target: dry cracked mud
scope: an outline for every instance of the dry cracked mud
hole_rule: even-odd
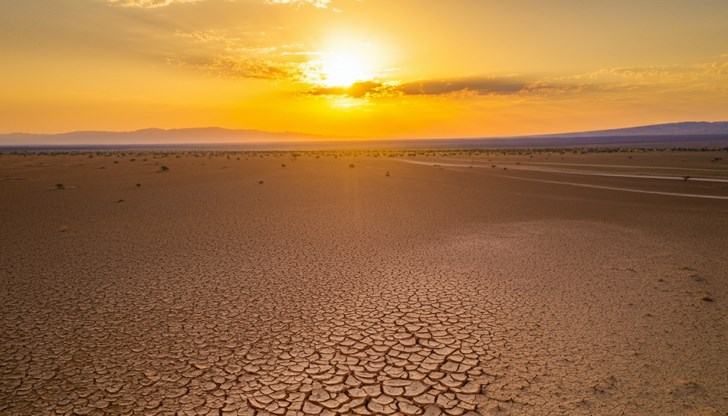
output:
[[[232,161],[224,157],[157,155],[171,170],[160,174],[151,162],[111,164],[112,157],[2,155],[2,175],[28,179],[2,182],[0,329],[0,415],[369,415],[724,414],[728,406],[728,258],[728,207],[724,201],[697,201],[664,196],[611,193],[517,180],[487,170],[445,169],[372,158],[285,159],[269,156]],[[59,176],[75,188],[53,191]],[[711,191],[728,192],[718,184]]]

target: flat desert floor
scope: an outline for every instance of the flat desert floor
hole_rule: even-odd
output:
[[[728,410],[728,152],[524,153],[418,152],[103,154],[28,155],[0,154],[0,415],[307,415],[311,414],[504,415],[726,415]]]

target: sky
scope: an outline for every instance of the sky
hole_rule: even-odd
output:
[[[728,1],[722,0],[509,0],[0,0],[0,132],[56,133],[79,130],[127,131],[145,128],[218,127],[306,133],[340,137],[482,137],[581,131],[692,120],[709,121],[728,120]]]

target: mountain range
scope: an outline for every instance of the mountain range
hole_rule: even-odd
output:
[[[323,136],[286,132],[272,132],[242,129],[228,129],[216,127],[200,128],[166,129],[151,128],[133,131],[118,132],[108,131],[79,131],[56,134],[42,134],[22,133],[0,134],[0,145],[71,145],[75,146],[84,145],[115,145],[181,144],[228,143],[275,142],[334,140]]]
[[[680,122],[673,123],[650,125],[616,129],[554,134],[533,136],[532,137],[611,137],[636,136],[675,136],[686,135],[690,136],[709,135],[717,135],[728,134],[728,122]]]
[[[319,147],[329,145],[340,148],[342,143],[368,145],[378,144],[387,147],[463,147],[468,148],[481,147],[485,148],[502,147],[554,147],[587,146],[677,144],[681,146],[704,146],[708,144],[714,147],[728,146],[728,122],[679,122],[617,129],[512,137],[433,139],[374,139],[344,138],[288,132],[273,132],[254,130],[229,129],[214,127],[207,128],[159,129],[154,128],[124,132],[98,131],[80,131],[56,134],[40,134],[22,133],[0,134],[0,147],[58,147],[71,146],[75,147],[100,146],[207,146],[213,144],[232,146],[253,146],[263,148],[268,144],[276,144],[276,148],[299,148],[307,142]]]

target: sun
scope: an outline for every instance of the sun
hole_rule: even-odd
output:
[[[358,82],[375,80],[379,75],[382,63],[381,55],[371,42],[353,40],[349,38],[337,37],[321,47],[316,54],[317,58],[309,64],[308,77],[314,83],[323,87],[334,88],[339,87],[346,88]]]
[[[369,61],[365,57],[353,52],[329,52],[324,55],[321,61],[320,66],[321,83],[328,87],[347,87],[357,82],[373,79],[376,76]]]

